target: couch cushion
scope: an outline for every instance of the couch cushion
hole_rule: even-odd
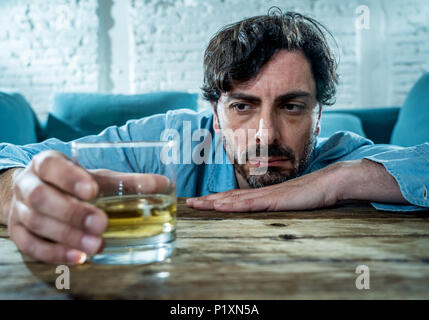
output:
[[[393,130],[391,141],[391,144],[403,146],[411,146],[423,143],[429,141],[429,73],[425,73],[413,87],[409,93],[399,114],[398,120]]]
[[[82,136],[93,134],[97,134],[107,127],[113,125],[123,125],[128,120],[133,119],[137,119],[159,113],[164,113],[172,109],[187,108],[195,110],[197,109],[198,94],[194,94],[182,92],[157,92],[145,94],[131,95],[91,93],[59,93],[54,96],[54,102],[47,121],[45,131],[45,138],[55,137],[65,141],[73,140]]]
[[[396,123],[400,109],[400,107],[396,106],[391,107],[363,108],[354,109],[346,110],[336,110],[332,112],[345,112],[357,116],[361,120],[364,133],[366,134],[367,138],[373,141],[374,143],[389,144],[391,137],[393,128]]]
[[[329,137],[338,131],[350,131],[362,136],[366,138],[366,136],[363,130],[361,120],[357,116],[349,114],[341,113],[326,113],[322,112],[321,125],[321,131],[318,137]]]
[[[33,143],[37,142],[36,130],[38,125],[37,119],[32,109],[29,104],[24,98],[23,96],[18,93],[8,93],[0,92],[0,142],[6,142],[20,145]]]

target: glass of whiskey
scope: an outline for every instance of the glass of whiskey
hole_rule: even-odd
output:
[[[99,188],[99,193],[96,199],[89,202],[107,213],[109,223],[108,227],[103,236],[105,243],[104,251],[89,258],[93,263],[121,265],[144,264],[163,261],[173,253],[175,245],[176,233],[176,213],[177,207],[176,184],[177,164],[174,160],[174,153],[177,149],[175,140],[167,141],[105,142],[87,142],[72,141],[71,152],[73,161],[88,171],[97,181]]]

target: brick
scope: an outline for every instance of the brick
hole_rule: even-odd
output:
[[[359,105],[359,97],[363,94],[359,85],[364,81],[373,81],[373,86],[382,83],[388,87],[392,95],[385,104],[402,105],[408,91],[424,71],[429,69],[429,2],[425,0],[381,0],[374,2],[355,0],[346,1],[340,0],[287,0],[254,1],[242,0],[113,0],[129,7],[127,19],[133,34],[127,48],[133,58],[130,62],[130,88],[135,88],[135,92],[146,92],[158,90],[181,90],[199,92],[201,85],[203,52],[211,36],[223,26],[243,18],[259,14],[265,14],[270,6],[274,5],[286,10],[295,10],[311,15],[326,25],[333,33],[340,47],[341,58],[338,71],[341,77],[335,108],[370,107],[374,105]],[[100,30],[96,12],[98,4],[107,2],[100,0],[60,0],[44,1],[19,0],[15,1],[3,1],[0,16],[0,88],[12,88],[21,91],[34,107],[39,117],[43,117],[51,104],[51,95],[57,91],[97,91],[102,70],[111,70],[107,77],[113,78],[121,75],[115,66],[101,65],[98,48]],[[356,18],[355,9],[365,2],[370,9],[372,19],[383,19],[386,26],[381,42],[373,45],[379,50],[384,50],[386,66],[382,79],[361,72],[362,64],[357,60],[361,50],[356,47],[357,35],[354,24]],[[65,10],[66,22],[63,26],[58,19],[58,10]],[[376,27],[379,21],[373,20],[372,28]],[[116,44],[109,34],[112,46]]]

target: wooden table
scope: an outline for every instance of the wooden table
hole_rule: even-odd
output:
[[[429,299],[429,211],[417,213],[401,213],[379,212],[364,202],[350,203],[322,210],[294,212],[232,213],[202,212],[187,208],[181,198],[179,202],[177,249],[166,262],[139,266],[108,266],[89,263],[70,268],[70,290],[57,290],[55,286],[56,266],[37,262],[21,255],[14,244],[8,239],[6,227],[0,227],[0,299],[7,299],[203,299],[404,299]],[[358,276],[355,271],[359,264],[368,266],[370,273],[370,290],[357,290],[355,283]]]

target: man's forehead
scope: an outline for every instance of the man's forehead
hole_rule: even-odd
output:
[[[224,94],[222,98],[226,102],[233,100],[241,100],[256,101],[260,101],[264,98],[256,93],[250,92],[245,92],[238,90],[234,90],[236,91],[231,91]],[[292,90],[285,92],[280,92],[278,95],[274,96],[275,100],[285,100],[297,98],[311,99],[313,96],[311,92],[303,90],[298,89],[296,90]]]
[[[305,55],[300,51],[290,51],[282,50],[278,52],[264,65],[256,76],[248,81],[233,85],[230,91],[222,93],[223,97],[229,100],[235,96],[241,94],[247,94],[257,96],[262,96],[269,95],[274,97],[292,92],[307,92],[312,96],[316,96],[316,86],[309,62]]]

